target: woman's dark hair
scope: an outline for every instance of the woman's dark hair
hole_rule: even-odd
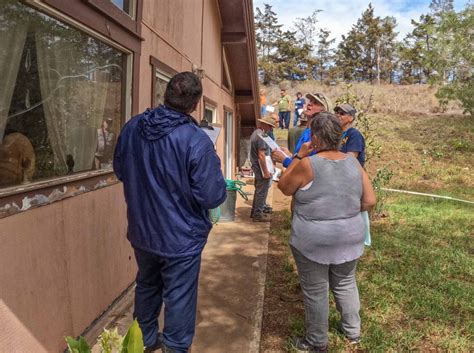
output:
[[[191,72],[181,72],[172,77],[170,81],[168,82],[164,96],[164,104],[169,107],[180,112],[188,114],[192,112],[202,95],[202,86],[200,78]]]
[[[339,120],[334,114],[327,112],[321,112],[315,116],[311,123],[311,131],[312,135],[316,136],[319,140],[322,145],[321,148],[327,150],[339,150],[339,146],[341,141],[341,138],[343,131],[341,124]]]

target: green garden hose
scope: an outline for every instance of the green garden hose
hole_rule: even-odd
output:
[[[226,179],[226,190],[231,191],[235,191],[239,193],[245,200],[249,200],[247,195],[242,189],[242,187],[247,184],[241,181]],[[212,209],[209,212],[209,217],[210,221],[214,224],[217,224],[220,218],[221,214],[220,207],[216,207],[218,208]]]
[[[248,196],[247,195],[242,189],[243,186],[247,184],[246,183],[241,181],[235,180],[226,179],[227,190],[231,190],[236,191],[246,200],[248,200]]]

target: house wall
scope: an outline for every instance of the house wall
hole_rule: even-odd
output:
[[[118,183],[0,219],[0,333],[0,352],[62,352],[65,347],[64,335],[76,336],[82,333],[134,280],[136,268],[132,249],[126,239],[126,207],[123,196],[122,184]],[[140,60],[137,103],[139,113],[151,106],[152,67],[150,63],[150,55],[178,71],[191,71],[196,68],[204,68],[203,88],[205,96],[217,103],[217,123],[224,125],[224,107],[233,111],[234,133],[239,133],[238,123],[239,119],[232,93],[222,88],[222,46],[220,41],[221,25],[217,2],[213,0],[143,0],[142,40],[141,54],[135,56]],[[219,156],[223,159],[225,132],[223,128],[216,146]],[[194,115],[199,121],[203,114],[203,100]],[[237,150],[238,140],[235,135],[233,148],[234,157]],[[237,164],[233,158],[233,171]]]
[[[140,95],[139,112],[151,106],[152,101],[151,92],[153,74],[149,56],[152,56],[178,72],[202,68],[205,74],[202,82],[203,86],[203,96],[217,103],[217,124],[224,125],[224,106],[231,109],[234,114],[234,130],[236,134],[239,130],[235,124],[237,115],[233,95],[222,87],[222,65],[221,22],[218,7],[216,0],[177,0],[173,1],[163,0],[145,0],[143,4],[142,34],[143,40],[140,61]],[[215,148],[221,159],[223,168],[225,129],[222,130]],[[199,122],[202,118],[204,106],[203,97],[196,111],[192,114]],[[234,136],[233,151],[236,151],[236,136]],[[233,171],[237,164],[233,158]]]
[[[126,216],[121,183],[110,186],[2,219],[0,231],[0,319],[0,352],[59,352],[65,349],[64,335],[77,336],[132,283],[136,270],[132,249],[126,240]]]

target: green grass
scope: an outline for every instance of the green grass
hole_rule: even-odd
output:
[[[361,297],[362,341],[357,351],[372,352],[474,352],[474,206],[457,202],[402,194],[382,193],[377,196],[382,203],[384,217],[372,221],[372,246],[367,248],[358,266],[358,283]],[[381,156],[370,161],[367,166],[369,175],[373,177],[379,169],[387,168],[394,174],[386,187],[443,195],[474,201],[474,119],[468,116],[456,115],[389,115],[377,113],[372,116],[374,133],[382,148]],[[329,340],[331,352],[346,352],[352,350],[338,330],[339,316],[331,297]],[[271,232],[281,243],[287,244],[290,231],[290,212],[277,212],[278,222]],[[289,338],[301,334],[304,329],[304,316],[288,316],[287,330],[281,334],[287,336],[286,349],[291,352]],[[298,277],[289,260],[291,253],[288,247],[283,259],[281,273],[289,289],[297,285]],[[278,137],[283,138],[286,131],[276,130]]]
[[[473,275],[474,271],[473,251],[474,207],[446,201],[432,201],[431,199],[408,196],[401,196],[390,199],[387,208],[391,217],[372,224],[373,243],[361,260],[358,271],[359,287],[361,293],[364,342],[361,347],[369,350],[398,351],[422,351],[432,349],[455,351],[474,351],[473,339],[474,297]]]
[[[369,352],[393,352],[430,351],[469,352],[474,350],[474,287],[473,282],[474,268],[473,215],[474,207],[448,201],[434,201],[429,198],[401,195],[387,200],[387,210],[391,216],[372,223],[372,246],[367,248],[359,263],[358,282],[361,300],[362,333],[363,339],[358,349]],[[332,352],[342,352],[350,350],[347,343],[338,331],[339,315],[331,298],[329,343]],[[291,352],[290,338],[304,334],[304,316],[288,317],[288,329],[290,333],[287,342],[286,349]],[[296,282],[298,276],[287,259],[284,263],[284,275],[288,281]],[[289,227],[280,227],[278,234],[283,242],[288,239]],[[289,219],[289,213],[284,216]]]

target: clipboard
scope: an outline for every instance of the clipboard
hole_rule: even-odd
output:
[[[284,157],[289,157],[278,145],[275,141],[268,136],[264,136],[261,134],[257,135],[265,142],[270,149],[272,151],[277,150],[281,152],[286,156]]]
[[[213,126],[206,120],[202,120],[199,125],[202,130],[206,133],[211,140],[214,145],[216,144],[221,130],[222,128],[219,126]]]

